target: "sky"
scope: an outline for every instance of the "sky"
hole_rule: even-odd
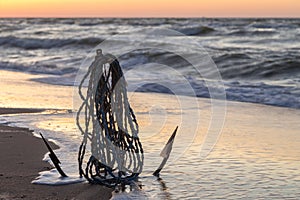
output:
[[[300,17],[300,0],[0,0],[0,17]]]

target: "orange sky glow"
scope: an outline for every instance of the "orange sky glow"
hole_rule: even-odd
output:
[[[0,17],[300,17],[300,0],[0,0]]]

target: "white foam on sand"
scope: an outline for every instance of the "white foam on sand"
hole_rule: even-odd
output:
[[[130,192],[114,192],[113,191],[112,196],[110,200],[146,200],[150,198],[141,190],[134,190]]]
[[[57,171],[56,169],[52,169],[49,171],[45,171],[39,172],[39,176],[34,180],[31,182],[34,184],[54,185],[64,185],[77,183],[84,182],[87,180],[84,178],[79,178],[79,176],[75,176],[61,177]]]

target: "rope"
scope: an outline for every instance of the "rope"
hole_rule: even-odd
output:
[[[80,83],[79,88],[79,95],[82,100],[82,103],[77,113],[76,119],[76,123],[83,137],[78,153],[79,173],[81,177],[83,176],[91,183],[104,185],[108,187],[114,187],[118,184],[126,184],[138,177],[142,170],[144,158],[142,145],[138,136],[139,129],[136,117],[129,103],[127,95],[126,83],[119,61],[111,54],[103,55],[101,50],[97,50],[95,58]],[[86,157],[86,148],[88,143],[91,147],[91,155],[87,161]],[[88,85],[85,96],[83,85],[89,77]]]

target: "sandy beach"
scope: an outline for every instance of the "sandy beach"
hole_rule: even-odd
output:
[[[109,199],[111,195],[111,190],[100,186],[93,186],[86,183],[76,184],[61,186],[51,186],[32,184],[31,181],[35,179],[40,171],[48,170],[52,168],[51,164],[42,161],[43,157],[47,150],[42,140],[33,136],[32,131],[26,128],[19,128],[0,125],[0,150],[1,154],[0,177],[0,199],[93,199],[97,197],[101,199]],[[29,113],[38,112],[41,110],[29,109],[22,109],[0,108],[0,114]],[[52,143],[50,143],[53,148],[59,148]]]

